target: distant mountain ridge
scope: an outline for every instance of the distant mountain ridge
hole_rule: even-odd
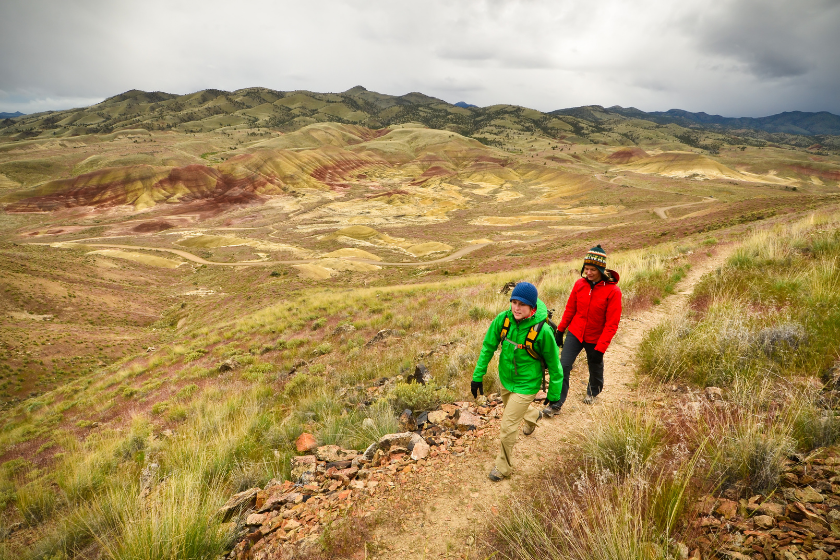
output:
[[[665,139],[673,149],[683,149],[687,146],[715,153],[722,145],[743,144],[755,145],[782,144],[819,150],[840,150],[840,117],[829,113],[789,112],[762,118],[732,118],[678,110],[648,113],[632,107],[604,107],[597,105],[561,109],[547,113],[521,106],[503,104],[480,107],[461,101],[455,104],[417,92],[396,96],[379,93],[356,86],[343,92],[323,93],[302,90],[282,91],[259,87],[228,91],[209,89],[183,95],[132,90],[111,97],[89,107],[22,115],[12,119],[0,119],[0,142],[44,138],[52,139],[141,129],[192,134],[248,128],[255,134],[267,134],[266,129],[288,133],[315,123],[330,122],[361,126],[375,130],[397,125],[420,124],[431,129],[446,130],[474,138],[485,144],[501,147],[511,134],[541,134],[548,138],[575,143],[637,145]]]
[[[25,114],[19,111],[18,111],[14,113],[6,112],[0,112],[0,119],[14,118],[22,116],[25,116]]]
[[[607,120],[615,115],[652,121],[661,124],[676,124],[687,127],[698,126],[711,129],[738,130],[759,130],[763,132],[812,136],[817,135],[840,135],[840,116],[825,111],[817,112],[790,111],[764,117],[726,117],[699,112],[695,113],[678,109],[673,109],[666,111],[645,112],[633,107],[625,108],[617,105],[607,108],[597,105],[555,110],[549,113],[555,115],[568,115],[589,120]]]

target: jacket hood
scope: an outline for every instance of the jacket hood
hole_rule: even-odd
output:
[[[619,274],[616,270],[606,269],[604,274],[602,274],[602,280],[607,284],[617,284],[619,281]],[[586,280],[586,276],[583,276],[583,272],[581,270],[581,279]]]

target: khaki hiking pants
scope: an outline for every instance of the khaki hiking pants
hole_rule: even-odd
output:
[[[527,395],[513,393],[501,387],[501,395],[504,405],[504,411],[501,419],[500,436],[500,449],[495,461],[495,466],[502,475],[506,477],[510,476],[512,469],[512,459],[513,449],[518,437],[519,428],[523,419],[529,425],[536,425],[540,417],[539,410],[530,406],[534,399],[535,394]]]

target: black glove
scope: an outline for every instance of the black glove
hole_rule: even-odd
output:
[[[478,394],[484,395],[483,382],[471,381],[471,392],[474,398],[477,398]]]
[[[563,346],[563,338],[565,334],[565,331],[556,330],[555,335],[555,339],[557,346],[562,348]]]

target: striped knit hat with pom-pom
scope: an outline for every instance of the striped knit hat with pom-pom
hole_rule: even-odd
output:
[[[584,260],[583,266],[590,265],[593,266],[599,270],[601,274],[606,274],[606,253],[600,244],[589,250]],[[583,272],[583,268],[582,266],[581,275]]]

